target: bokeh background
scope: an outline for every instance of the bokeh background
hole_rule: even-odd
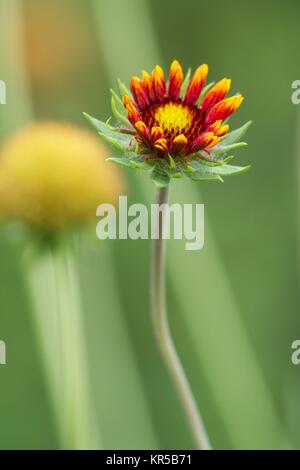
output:
[[[187,252],[180,241],[168,242],[168,292],[170,321],[176,344],[207,427],[214,449],[262,449],[300,448],[300,368],[291,364],[291,342],[300,337],[299,296],[299,220],[297,160],[300,152],[300,128],[297,124],[298,108],[291,103],[291,83],[300,77],[299,26],[300,5],[297,0],[240,1],[170,0],[2,0],[0,4],[0,79],[7,83],[7,104],[0,107],[0,140],[33,119],[59,119],[85,126],[82,110],[103,120],[111,114],[109,88],[118,76],[127,82],[130,76],[160,63],[165,67],[176,57],[186,68],[206,62],[210,66],[209,79],[214,80],[227,76],[232,78],[234,92],[241,91],[246,101],[231,121],[236,127],[252,118],[253,124],[247,135],[249,146],[236,153],[236,164],[252,164],[252,169],[244,175],[226,179],[224,184],[194,184],[179,181],[172,188],[170,200],[180,202],[204,202],[206,214],[205,248],[199,252]],[[99,449],[191,448],[192,442],[152,335],[148,296],[150,241],[101,241],[82,231],[76,252],[79,267],[89,368],[95,415],[99,430]],[[7,344],[7,366],[0,366],[0,449],[54,449],[60,446],[32,318],[25,273],[11,233],[2,228],[0,234],[0,336]],[[155,194],[154,186],[141,175],[124,171],[129,202],[151,203]]]

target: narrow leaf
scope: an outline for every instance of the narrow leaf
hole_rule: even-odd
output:
[[[112,162],[124,167],[130,168],[132,169],[133,167],[131,163],[131,161],[126,158],[118,157],[109,157],[105,160],[109,161],[113,161]]]
[[[115,90],[111,89],[112,98],[111,99],[111,104],[113,113],[116,120],[122,123],[126,126],[129,126],[129,122],[126,115],[126,111],[120,98],[114,91]]]
[[[223,141],[222,140],[221,144],[213,148],[212,152],[216,154],[225,153],[232,150],[236,148],[244,147],[248,145],[246,142],[240,142],[234,143],[227,145],[223,145]]]
[[[233,143],[240,139],[246,132],[252,123],[252,121],[249,121],[241,127],[227,134],[222,140],[222,145],[228,145]]]
[[[125,94],[131,97],[132,96],[130,91],[124,83],[119,79],[117,79],[117,82],[119,90],[121,96],[122,98]]]
[[[250,165],[243,167],[230,165],[224,164],[224,165],[217,167],[213,168],[213,172],[214,174],[223,175],[229,176],[232,175],[243,173],[250,169],[251,165]]]
[[[109,129],[106,123],[96,119],[86,113],[83,113],[86,118],[98,132],[102,138],[113,146],[117,148],[122,151],[126,151],[130,150],[131,140],[132,142],[132,136],[122,133],[118,132],[118,129],[114,130],[110,127]]]

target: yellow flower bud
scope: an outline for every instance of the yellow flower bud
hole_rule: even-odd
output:
[[[0,148],[0,208],[1,218],[16,219],[23,221],[33,227],[46,231],[53,231],[61,229],[67,226],[79,225],[95,217],[97,205],[105,202],[112,203],[117,199],[122,189],[122,180],[119,171],[111,164],[104,159],[108,156],[108,152],[102,141],[87,131],[65,123],[47,122],[32,124],[20,130],[6,140]]]

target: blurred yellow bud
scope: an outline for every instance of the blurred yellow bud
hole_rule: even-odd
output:
[[[117,200],[122,188],[122,178],[116,167],[105,160],[108,155],[107,149],[102,142],[87,131],[72,125],[64,123],[47,122],[32,124],[20,130],[6,140],[0,148],[0,208],[1,218],[17,219],[44,231],[54,231],[69,226],[79,225],[95,217],[97,205],[105,202],[112,203]]]

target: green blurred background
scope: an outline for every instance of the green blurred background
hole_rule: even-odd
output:
[[[168,292],[170,321],[176,344],[207,427],[214,449],[262,449],[300,448],[300,369],[291,364],[291,342],[300,336],[298,255],[299,237],[297,195],[297,152],[300,128],[297,124],[297,106],[291,104],[291,83],[299,78],[300,56],[298,52],[300,3],[295,0],[210,1],[198,0],[44,0],[2,0],[0,6],[0,78],[7,83],[7,104],[0,107],[0,138],[32,119],[63,119],[85,126],[82,110],[103,120],[111,114],[109,88],[118,76],[126,81],[143,68],[152,69],[157,62],[167,67],[174,58],[179,59],[185,68],[203,63],[210,64],[209,81],[232,77],[234,92],[241,91],[246,100],[232,121],[232,128],[252,119],[254,123],[247,136],[249,147],[236,154],[236,164],[252,164],[252,169],[244,175],[226,179],[224,184],[192,184],[179,181],[171,190],[171,200],[181,202],[204,202],[206,214],[205,248],[200,252],[187,252],[180,241],[168,242]],[[100,241],[83,233],[77,247],[92,390],[100,435],[99,448],[114,449],[121,448],[190,448],[192,443],[152,335],[148,296],[150,242],[146,241]],[[36,338],[33,330],[25,276],[20,263],[20,254],[5,230],[0,235],[0,336],[7,344],[7,366],[0,366],[0,449],[52,449],[60,447]],[[130,202],[152,202],[155,188],[140,174],[124,172]]]

